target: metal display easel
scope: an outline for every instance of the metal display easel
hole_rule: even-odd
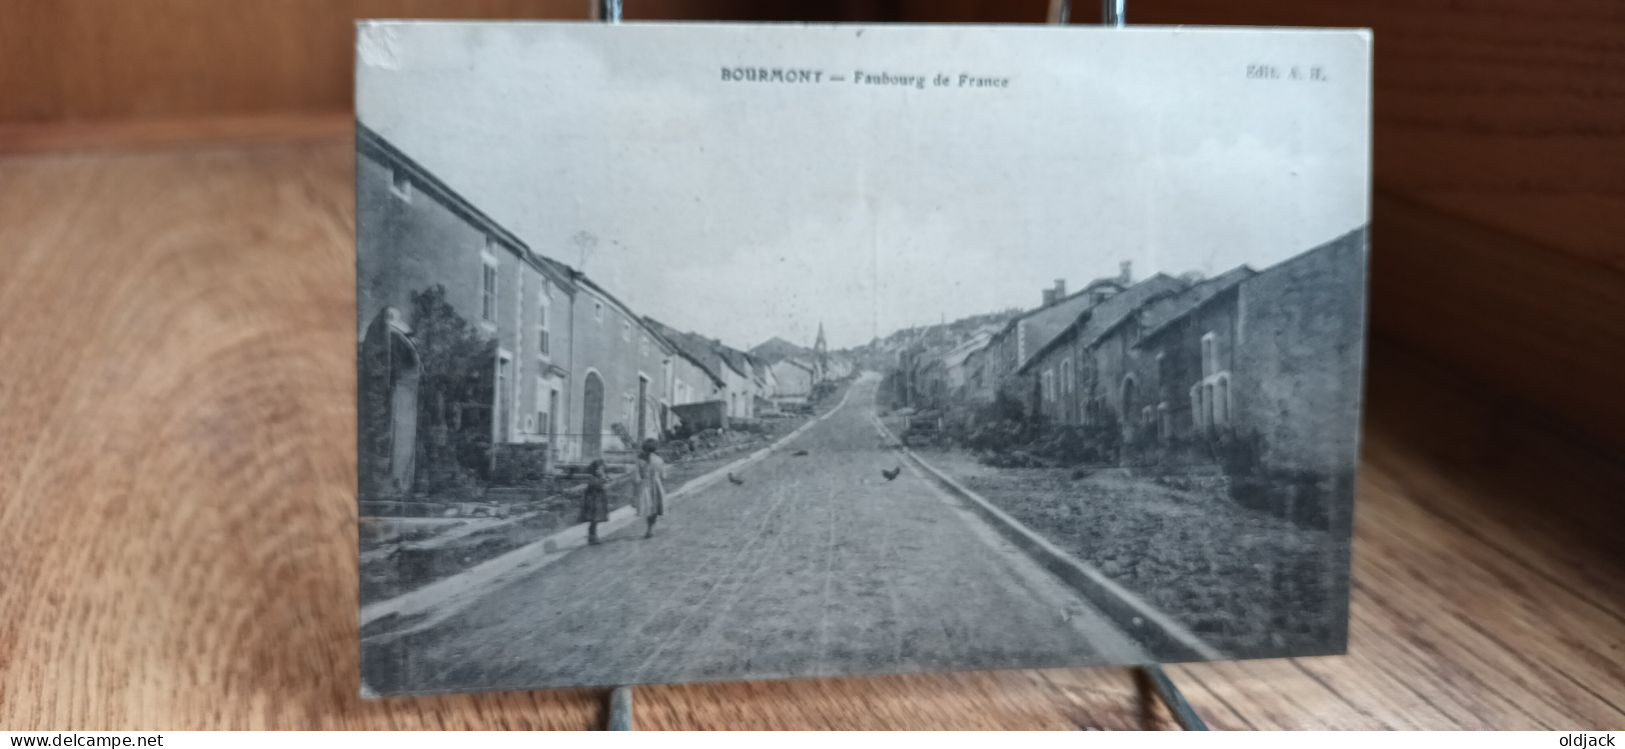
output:
[[[1187,730],[1208,730],[1207,726],[1159,664],[1133,666],[1134,680],[1142,701],[1153,694],[1165,705],[1178,725]],[[613,688],[607,699],[606,730],[634,730],[632,688],[627,686]],[[1104,26],[1118,28],[1126,25],[1125,10],[1126,0],[1102,0]],[[1049,24],[1068,24],[1070,15],[1070,0],[1050,0],[1047,19]],[[622,19],[623,0],[600,0],[600,20],[607,23],[620,23]]]

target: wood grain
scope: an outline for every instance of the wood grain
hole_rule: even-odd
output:
[[[364,701],[357,698],[352,156],[347,137],[295,142],[0,157],[0,321],[0,521],[9,542],[0,600],[0,722],[8,728],[584,728],[598,724],[601,693],[572,691]],[[1393,346],[1373,352],[1366,454],[1358,514],[1350,657],[1178,666],[1170,672],[1213,725],[1234,728],[1528,728],[1625,726],[1625,594],[1617,542],[1625,475],[1613,460],[1525,422],[1520,409],[1462,386]],[[1131,728],[1148,719],[1121,669],[1081,669],[639,688],[639,726],[651,728]],[[1426,222],[1421,214],[1389,225],[1378,242],[1397,243]],[[1168,727],[1165,712],[1152,707],[1151,726]]]
[[[225,3],[214,0],[145,0],[122,2],[95,0],[6,0],[0,7],[0,110],[0,123],[47,123],[92,120],[203,118],[228,115],[346,111],[352,106],[354,20],[368,18],[512,19],[584,19],[590,7],[588,0],[280,0],[276,2]]]

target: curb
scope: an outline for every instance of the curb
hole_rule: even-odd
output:
[[[1004,537],[1020,548],[1046,569],[1076,590],[1160,662],[1224,660],[1227,656],[1164,612],[1107,577],[1093,566],[1071,555],[1009,515],[985,498],[926,461],[902,443],[876,416],[876,424],[886,437],[899,445],[898,450],[947,492],[966,501],[968,506]]]
[[[531,574],[554,563],[571,551],[586,545],[586,523],[578,523],[466,569],[397,596],[363,606],[359,613],[358,630],[393,616],[412,621],[408,626],[362,636],[362,640],[374,643],[396,638],[432,627],[474,602],[511,582],[513,573]],[[845,407],[852,389],[849,385],[835,406],[773,442],[741,458],[690,480],[666,495],[665,502],[673,503],[720,481],[728,474],[758,462]],[[600,534],[606,536],[634,522],[637,517],[634,507],[624,506],[612,512],[608,521],[599,524]]]

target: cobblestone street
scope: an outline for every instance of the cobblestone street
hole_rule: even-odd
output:
[[[490,594],[436,625],[385,644],[381,660],[394,659],[393,684],[368,684],[377,691],[436,691],[822,675],[955,668],[1079,665],[1138,661],[1136,645],[1086,602],[909,466],[882,440],[874,415],[875,376],[858,379],[843,406],[768,457],[741,471],[742,485],[720,482],[669,506],[652,539],[642,539],[642,523],[633,523],[595,547],[583,548]],[[881,472],[901,465],[901,475],[889,482]]]

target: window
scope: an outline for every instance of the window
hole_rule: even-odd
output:
[[[1205,428],[1217,428],[1229,425],[1231,414],[1229,372],[1223,368],[1223,354],[1214,332],[1208,332],[1201,339],[1203,377],[1197,385],[1197,407],[1196,420],[1198,425]]]
[[[595,300],[594,305],[594,320],[601,323],[603,319],[603,304],[601,301]]]
[[[1072,361],[1071,357],[1067,357],[1062,360],[1060,367],[1060,384],[1059,388],[1062,396],[1070,395],[1073,390]]]
[[[1041,373],[1041,399],[1046,402],[1055,400],[1054,385],[1054,375],[1053,370],[1047,369]]]
[[[510,386],[510,377],[511,360],[507,355],[499,352],[496,375],[496,401],[494,405],[497,412],[495,421],[497,432],[497,440],[507,442],[512,440],[511,414],[510,413],[512,401]]]
[[[1136,411],[1136,382],[1132,376],[1126,376],[1122,382],[1120,412],[1124,421],[1128,422]]]
[[[538,310],[537,326],[538,344],[538,350],[541,355],[546,356],[550,354],[549,306],[547,297],[544,292]]]
[[[1166,441],[1172,437],[1172,426],[1170,409],[1167,402],[1162,402],[1157,406],[1158,426],[1158,434],[1159,438]]]
[[[1198,384],[1191,387],[1190,391],[1191,409],[1193,423],[1198,429],[1206,426],[1203,415],[1204,411],[1202,404],[1202,386]]]
[[[649,342],[647,336],[641,336],[639,344],[639,356],[646,356]]]
[[[496,293],[497,281],[497,266],[494,258],[487,258],[483,264],[482,289],[482,320],[489,322],[494,322],[497,305]]]
[[[390,190],[397,198],[409,203],[412,199],[412,184],[409,177],[400,169],[393,169],[390,176],[391,181]]]
[[[622,321],[621,329],[621,333],[623,341],[630,342],[631,338],[631,326],[629,321]]]
[[[1214,404],[1214,386],[1212,382],[1202,385],[1203,419],[1204,426],[1211,427],[1216,426]]]

